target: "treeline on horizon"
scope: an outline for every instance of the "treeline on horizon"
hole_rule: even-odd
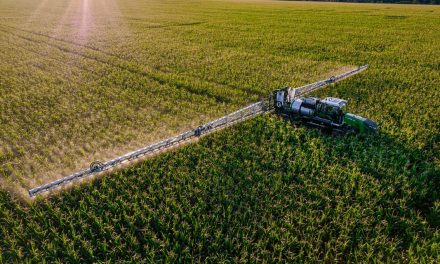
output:
[[[440,4],[440,0],[288,0],[291,1],[307,1],[326,2],[344,2],[363,3],[386,3],[405,4],[431,4],[438,5]]]

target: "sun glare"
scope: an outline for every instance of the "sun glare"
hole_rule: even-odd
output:
[[[87,40],[88,35],[91,25],[92,27],[93,21],[92,15],[90,9],[89,0],[82,0],[81,17],[81,23],[79,27],[79,42],[83,43],[88,41]]]

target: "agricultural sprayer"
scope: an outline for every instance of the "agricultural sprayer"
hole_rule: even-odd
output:
[[[122,164],[147,156],[183,143],[203,135],[245,120],[263,113],[273,113],[295,122],[299,122],[329,130],[338,134],[344,134],[348,132],[358,132],[363,133],[377,130],[378,126],[371,120],[352,114],[345,112],[346,100],[330,97],[321,100],[313,97],[306,98],[305,95],[337,82],[361,72],[366,69],[369,65],[364,65],[342,74],[318,82],[295,88],[287,87],[276,90],[265,99],[247,106],[234,112],[203,125],[175,136],[145,147],[108,161],[104,162],[94,161],[89,168],[29,190],[29,195],[32,197],[38,194],[58,188],[67,184],[121,165]]]
[[[285,87],[274,91],[269,100],[270,105],[267,109],[273,109],[275,113],[295,122],[300,122],[327,130],[337,134],[344,134],[350,132],[369,132],[376,131],[378,127],[376,123],[368,119],[351,113],[347,113],[345,109],[347,101],[342,99],[332,97],[328,97],[324,99],[320,99],[313,97],[302,97],[304,95],[348,77],[361,71],[367,68],[367,64],[352,71],[336,77],[332,77],[326,80],[297,88]]]

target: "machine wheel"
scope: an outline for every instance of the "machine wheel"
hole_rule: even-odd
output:
[[[342,136],[346,134],[347,133],[343,130],[337,129],[332,129],[331,134],[334,136]]]
[[[99,161],[95,161],[91,163],[90,167],[90,171],[94,172],[98,172],[102,170],[104,166],[105,165],[101,162]]]
[[[345,126],[344,127],[345,134],[355,134],[359,132],[358,129],[352,126],[347,125]]]

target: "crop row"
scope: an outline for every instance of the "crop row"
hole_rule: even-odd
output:
[[[26,209],[2,194],[1,225],[3,256],[5,261],[23,258],[34,260],[92,262],[104,259],[137,261],[144,260],[156,261],[160,260],[253,261],[268,259],[283,261],[325,260],[358,261],[385,260],[389,261],[416,260],[421,257],[433,261],[439,254],[436,242],[440,233],[434,228],[438,223],[438,188],[438,168],[433,167],[419,150],[408,148],[385,136],[353,136],[345,138],[332,138],[314,130],[296,129],[279,119],[264,116],[219,133],[208,136],[197,143],[146,161],[139,165],[57,196]]]

